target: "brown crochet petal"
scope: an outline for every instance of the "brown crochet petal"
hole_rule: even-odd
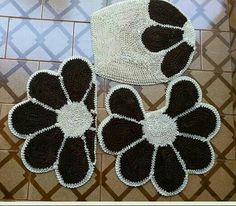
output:
[[[119,114],[121,115],[135,119],[139,121],[143,119],[144,117],[143,112],[140,106],[140,104],[136,96],[130,89],[126,88],[121,88],[116,90],[111,94],[111,95],[109,99],[109,106],[112,114],[113,113]]]
[[[200,140],[190,138],[181,136],[178,136],[175,141],[174,144],[175,147],[184,161],[186,165],[187,169],[194,170],[201,170],[209,166],[212,161],[212,155],[209,143],[200,141]]]
[[[186,42],[183,42],[177,47],[168,52],[165,56],[162,63],[161,68],[162,73],[167,77],[171,77],[176,74],[178,73],[185,68],[194,49],[191,45],[190,47]]]
[[[192,107],[198,102],[200,95],[198,89],[195,84],[191,81],[185,80],[181,80],[177,82],[170,88],[167,89],[171,89],[169,99],[167,100],[169,103],[168,107],[165,113],[169,115],[170,117],[174,117],[184,112]]]
[[[113,117],[102,129],[102,139],[104,146],[105,144],[106,149],[112,152],[118,152],[125,148],[125,147],[141,138],[142,138],[143,133],[142,132],[142,125],[123,119]]]
[[[199,107],[185,115],[178,118],[177,120],[177,124],[179,131],[179,132],[192,134],[194,135],[198,135],[204,137],[208,137],[216,128],[217,120],[215,115],[212,110],[209,109],[204,107]]]
[[[150,18],[159,23],[164,24],[168,24],[174,26],[182,27],[185,23],[187,20],[185,16],[176,8],[172,5],[164,1],[156,0],[150,0],[149,7],[149,12]]]
[[[154,181],[158,187],[165,191],[169,193],[174,192],[180,188],[183,184],[185,177],[186,174],[174,151],[173,150],[170,146],[165,146],[167,147],[160,147],[158,148],[156,158],[154,170]]]
[[[42,72],[37,74],[36,74],[31,81],[29,85],[29,92],[30,96],[45,104],[54,108],[57,109],[61,108],[63,105],[67,103],[67,100],[62,89],[58,76],[52,75],[46,72]]]
[[[58,171],[66,184],[69,184],[78,183],[83,180],[86,176],[89,170],[89,164],[87,156],[85,151],[84,144],[83,140],[80,138],[68,138],[66,141],[64,146],[60,154],[59,159]]]
[[[56,113],[51,111],[47,110],[41,106],[33,103],[31,101],[27,101],[19,106],[15,109],[12,115],[12,119],[11,120],[14,130],[20,134],[24,135],[28,135],[50,126],[51,126],[56,123],[56,117],[57,117]]]
[[[24,156],[26,161],[32,168],[41,169],[52,167],[56,160],[59,149],[62,143],[64,138],[63,134],[59,128],[54,128],[39,134],[29,141],[26,147],[24,152]]]
[[[92,72],[90,67],[87,62],[81,59],[73,59],[68,61],[64,64],[64,65],[62,69],[61,74],[63,77],[63,81],[67,91],[70,97],[71,101],[76,101],[80,102],[84,96],[87,89],[88,91],[90,84],[92,80]]]
[[[142,35],[142,41],[146,48],[152,52],[158,52],[162,50],[167,49],[175,44],[179,42],[184,38],[182,36],[184,31],[175,29],[164,27],[163,27],[156,25],[158,26],[152,26],[146,29]]]
[[[154,150],[154,146],[150,144],[146,141],[142,141],[124,153],[121,156],[118,164],[120,168],[118,169],[120,174],[122,175],[122,179],[130,182],[135,183],[141,182],[149,178],[152,165],[152,159]]]

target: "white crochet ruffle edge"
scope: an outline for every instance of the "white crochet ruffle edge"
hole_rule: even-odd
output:
[[[59,160],[59,156],[64,146],[65,142],[68,137],[64,136],[64,139],[58,153],[57,158],[53,166],[44,169],[32,167],[25,159],[25,150],[30,140],[39,134],[49,130],[53,128],[57,127],[56,124],[50,126],[42,129],[32,134],[27,135],[18,133],[15,129],[12,122],[12,116],[16,109],[22,105],[30,101],[41,106],[45,109],[57,113],[57,110],[45,104],[30,96],[30,84],[34,77],[40,73],[47,73],[47,74],[59,77],[60,83],[65,96],[67,99],[68,103],[71,102],[67,91],[64,85],[62,76],[61,75],[64,65],[68,62],[75,59],[79,59],[84,61],[88,64],[91,71],[91,76],[90,85],[81,101],[83,103],[91,89],[93,82],[95,86],[94,96],[94,100],[95,110],[89,112],[97,115],[97,97],[96,90],[97,92],[96,76],[94,72],[94,68],[88,59],[80,56],[72,56],[62,62],[59,68],[58,72],[53,71],[49,70],[41,70],[37,71],[32,75],[30,77],[28,81],[26,90],[27,94],[27,100],[21,102],[13,106],[9,112],[8,117],[8,126],[11,132],[16,136],[21,139],[26,139],[21,150],[21,157],[23,163],[29,171],[36,173],[44,173],[55,169],[56,176],[60,184],[68,188],[73,188],[78,187],[86,183],[90,179],[92,175],[94,170],[94,166],[96,163],[96,145],[97,141],[95,136],[94,141],[94,155],[95,159],[94,162],[91,161],[85,139],[83,138],[84,143],[84,147],[88,160],[89,169],[84,179],[77,183],[71,184],[64,183],[65,182],[57,169],[57,165]],[[92,127],[88,130],[94,131],[95,128]],[[97,128],[97,118],[94,119]]]
[[[188,60],[184,68],[177,73],[170,77],[166,77],[166,79],[156,77],[154,81],[152,81],[144,79],[143,80],[139,79],[138,81],[133,79],[132,77],[127,77],[127,75],[124,79],[123,77],[112,74],[104,73],[99,72],[97,65],[94,72],[99,76],[103,78],[109,79],[116,82],[135,85],[153,85],[158,83],[166,83],[175,79],[182,75],[188,68],[190,65],[192,61],[195,54],[196,48],[196,43],[193,45],[189,43],[189,41],[182,39],[181,41],[164,50],[168,53],[184,42],[193,47],[193,51],[190,55]],[[92,48],[96,65],[96,61],[97,57],[95,50],[96,46],[97,47],[96,43],[94,39],[95,33],[97,32],[94,26],[92,25],[96,24],[96,19],[92,17],[95,16],[97,12],[94,12],[91,18],[91,26],[92,44]],[[190,20],[178,7],[168,0],[160,0],[170,4],[176,8],[179,12],[185,16],[186,20],[185,25],[192,25],[191,21]],[[183,31],[184,31],[184,29],[180,27],[155,22],[154,25],[158,25],[163,27],[177,29]],[[114,9],[114,4],[112,4],[102,9],[105,10],[110,9]],[[194,30],[187,35],[193,35],[195,40],[196,39],[196,35],[194,31]],[[115,3],[116,6],[122,5],[125,1],[123,1]],[[142,42],[142,38],[141,40],[140,38],[139,43],[141,47],[145,47]],[[151,54],[154,52],[152,52],[147,49],[146,48],[146,52]],[[133,71],[137,68],[133,67]],[[132,3],[130,5],[131,9],[132,7]],[[158,52],[161,53],[162,51]]]
[[[135,122],[141,124],[141,123],[134,119],[126,117],[122,115],[116,114],[112,114],[109,105],[109,100],[111,96],[116,90],[124,88],[129,90],[133,92],[137,99],[139,104],[140,108],[144,111],[142,100],[137,91],[133,87],[126,85],[118,85],[112,88],[107,95],[106,102],[105,106],[109,116],[104,119],[101,123],[98,128],[98,138],[101,148],[107,153],[113,155],[117,155],[115,166],[116,173],[119,179],[124,183],[129,186],[135,187],[140,186],[151,180],[151,181],[158,192],[164,196],[172,196],[177,194],[181,192],[186,186],[188,182],[188,174],[202,174],[208,172],[214,165],[215,160],[215,156],[213,148],[209,141],[217,134],[220,128],[221,123],[219,114],[217,110],[211,105],[205,103],[201,103],[202,97],[202,93],[201,89],[199,85],[196,81],[189,77],[185,76],[176,79],[170,82],[167,87],[166,92],[166,105],[162,108],[153,112],[159,111],[163,113],[168,108],[169,104],[170,97],[173,86],[180,81],[189,81],[194,84],[197,89],[199,97],[197,103],[191,108],[178,116],[182,116],[194,110],[199,107],[203,107],[207,108],[213,112],[216,118],[216,124],[215,129],[207,138],[198,136],[193,134],[179,133],[181,135],[204,142],[206,142],[210,150],[211,154],[211,160],[208,165],[204,168],[196,170],[191,170],[187,169],[184,161],[181,157],[179,153],[175,148],[173,144],[170,145],[174,151],[179,161],[182,166],[182,168],[185,173],[185,177],[182,184],[176,191],[168,192],[161,188],[156,182],[153,176],[154,172],[154,165],[156,156],[155,152],[159,149],[156,146],[153,154],[151,170],[149,176],[143,180],[138,182],[133,182],[128,180],[121,174],[120,167],[120,160],[125,152],[144,140],[144,138],[139,139],[132,143],[127,146],[119,152],[110,151],[106,146],[104,142],[102,133],[103,129],[109,121],[113,118],[119,118]]]

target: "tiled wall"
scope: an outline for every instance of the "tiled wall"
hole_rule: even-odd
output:
[[[150,182],[141,187],[135,188],[128,187],[119,181],[114,171],[114,158],[105,154],[98,148],[96,170],[91,180],[85,185],[77,189],[72,190],[61,187],[58,183],[53,172],[42,174],[33,174],[27,171],[23,165],[19,156],[19,150],[24,142],[11,135],[7,126],[7,113],[14,104],[26,98],[25,88],[27,80],[32,73],[40,69],[46,69],[57,70],[59,64],[63,59],[72,55],[83,55],[93,61],[91,44],[89,20],[92,12],[119,0],[31,0],[0,0],[0,200],[85,200],[89,201],[110,200],[121,200],[125,201],[146,200],[158,201],[165,200],[202,200],[206,201],[217,200],[236,200],[236,161],[235,140],[236,116],[235,101],[236,75],[234,75],[236,58],[236,6],[236,0],[170,0],[177,6],[183,10],[192,21],[196,29],[197,39],[197,51],[193,62],[186,74],[191,76],[199,82],[204,94],[204,100],[218,108],[222,118],[222,127],[219,133],[212,142],[215,150],[217,159],[214,168],[207,174],[190,176],[189,182],[185,190],[180,194],[171,198],[160,197]],[[136,87],[142,98],[146,110],[154,110],[164,105],[165,84],[156,86]],[[115,83],[98,77],[98,118],[100,122],[106,115],[104,107],[104,99],[109,88],[115,85]]]

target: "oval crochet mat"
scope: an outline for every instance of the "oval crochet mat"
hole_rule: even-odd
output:
[[[187,69],[191,62],[194,54],[195,46],[195,32],[191,23],[183,13],[172,4],[162,0],[126,0],[104,8],[94,13],[91,18],[92,36],[96,73],[105,78],[124,83],[140,85],[149,85],[169,81],[182,74]]]

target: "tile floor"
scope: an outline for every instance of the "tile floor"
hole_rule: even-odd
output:
[[[192,21],[196,29],[197,37],[197,51],[193,62],[186,74],[196,79],[201,85],[204,95],[204,101],[208,102],[218,108],[222,118],[222,127],[219,133],[212,142],[216,153],[216,163],[213,169],[207,174],[191,176],[188,185],[184,191],[177,196],[166,198],[157,194],[150,182],[141,187],[135,188],[128,187],[119,181],[114,172],[114,158],[105,154],[98,148],[98,159],[95,172],[91,180],[85,185],[77,189],[66,189],[60,186],[56,180],[53,172],[39,175],[28,172],[22,164],[19,154],[23,141],[16,138],[10,133],[7,124],[7,113],[14,104],[26,98],[25,88],[27,80],[32,73],[40,69],[46,69],[57,70],[60,61],[72,55],[83,55],[93,61],[93,57],[91,45],[89,20],[92,12],[110,4],[117,2],[117,0],[67,0],[63,1],[51,0],[0,0],[0,200],[64,200],[68,201],[77,200],[97,201],[101,200],[108,201],[133,201],[138,200],[163,201],[197,200],[201,201],[224,200],[236,200],[236,146],[235,142],[236,118],[236,77],[235,73],[236,63],[236,0],[170,0],[184,11]],[[155,85],[157,86],[136,87],[142,97],[146,110],[154,110],[163,106],[164,100],[165,85]],[[98,118],[100,122],[106,115],[104,107],[104,99],[109,88],[115,85],[115,83],[98,77]]]

